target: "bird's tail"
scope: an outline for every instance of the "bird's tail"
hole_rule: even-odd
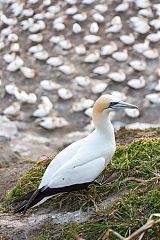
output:
[[[92,182],[87,182],[89,183],[76,184],[69,186],[62,187],[58,188],[48,188],[50,187],[45,188],[43,187],[34,191],[34,192],[29,193],[20,199],[27,200],[15,210],[14,213],[23,212],[24,214],[27,210],[28,209],[36,205],[40,204],[45,201],[49,198],[58,193],[66,192],[70,192],[74,191],[81,190],[88,187]]]
[[[30,194],[26,195],[23,197],[22,198],[22,199],[26,199],[26,201],[16,209],[15,209],[14,213],[23,212],[25,215],[25,213],[27,210],[28,209],[39,203],[41,200],[48,196],[49,193],[46,193],[45,189],[43,192],[43,188],[39,189],[38,189],[33,192],[30,198],[27,198],[31,195]]]
[[[26,194],[20,197],[15,198],[13,201],[13,203],[21,202],[25,200],[29,200],[32,195],[35,191],[34,189],[33,191],[29,192]]]

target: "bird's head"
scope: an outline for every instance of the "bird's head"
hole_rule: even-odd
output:
[[[137,106],[123,101],[116,97],[111,95],[105,94],[98,98],[94,105],[93,110],[93,120],[94,122],[99,118],[105,114],[106,115],[108,113],[112,110],[123,109],[128,108],[132,109],[137,108],[138,110],[138,107]]]

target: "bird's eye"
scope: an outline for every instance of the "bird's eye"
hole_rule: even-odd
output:
[[[112,102],[110,103],[108,108],[111,108],[119,103],[118,101],[116,102]]]

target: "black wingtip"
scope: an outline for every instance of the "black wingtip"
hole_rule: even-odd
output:
[[[21,202],[25,200],[29,200],[31,196],[32,196],[35,191],[35,190],[32,191],[20,197],[14,198],[12,202],[14,203]]]

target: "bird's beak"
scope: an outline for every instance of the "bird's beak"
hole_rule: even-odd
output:
[[[122,101],[117,102],[113,103],[112,104],[111,108],[116,109],[121,109],[125,108],[134,109],[138,109],[138,107],[136,105],[130,104],[126,102]]]

